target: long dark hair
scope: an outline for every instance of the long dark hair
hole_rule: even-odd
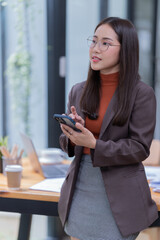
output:
[[[118,37],[118,40],[121,45],[119,60],[120,64],[119,76],[118,87],[118,101],[115,107],[115,115],[113,120],[113,124],[118,125],[124,125],[128,118],[129,114],[129,108],[131,100],[133,89],[140,78],[138,71],[139,71],[139,45],[137,33],[132,23],[128,20],[115,17],[110,17],[103,20],[99,23],[95,29],[95,32],[98,27],[104,24],[109,24],[116,33]],[[88,76],[83,94],[80,101],[80,105],[83,112],[89,117],[95,116],[98,112],[99,105],[100,99],[100,71],[95,71],[89,66]]]

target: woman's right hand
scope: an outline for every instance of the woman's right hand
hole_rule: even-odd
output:
[[[84,121],[82,117],[77,114],[76,109],[74,106],[71,106],[71,114],[68,115],[74,120],[74,121],[80,123],[83,127],[84,125]]]

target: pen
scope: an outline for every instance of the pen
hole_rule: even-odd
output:
[[[6,148],[5,146],[1,146],[0,149],[2,153],[5,157],[10,158],[10,154]]]
[[[19,158],[21,158],[24,151],[23,148],[20,153]]]
[[[17,156],[18,148],[19,147],[15,144],[12,149],[11,156],[12,158],[16,158]]]

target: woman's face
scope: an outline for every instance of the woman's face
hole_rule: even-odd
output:
[[[119,58],[120,48],[120,44],[118,41],[118,37],[114,30],[107,24],[104,24],[97,28],[97,29],[94,34],[93,41],[98,43],[93,47],[90,47],[89,53],[90,57],[91,67],[93,70],[98,70],[103,74],[108,74],[116,72],[120,71],[119,70]],[[104,45],[104,47],[107,42],[110,45],[107,50],[103,51],[103,49],[101,49],[100,44]],[[112,46],[115,45],[117,46]]]

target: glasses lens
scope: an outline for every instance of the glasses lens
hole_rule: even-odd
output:
[[[101,40],[100,43],[100,45],[99,46],[101,51],[105,51],[108,50],[109,45],[105,40]]]
[[[87,41],[88,47],[92,47],[90,46],[94,43],[93,42],[92,40],[88,38]]]
[[[104,51],[108,50],[109,44],[105,41],[107,40],[103,40],[103,39],[97,42],[94,38],[95,37],[90,37],[87,39],[87,43],[90,48],[94,48],[96,45],[97,43],[99,45],[99,49],[102,51]]]
[[[87,43],[89,47],[93,48],[95,46],[95,42],[92,37],[90,37],[87,39]]]

